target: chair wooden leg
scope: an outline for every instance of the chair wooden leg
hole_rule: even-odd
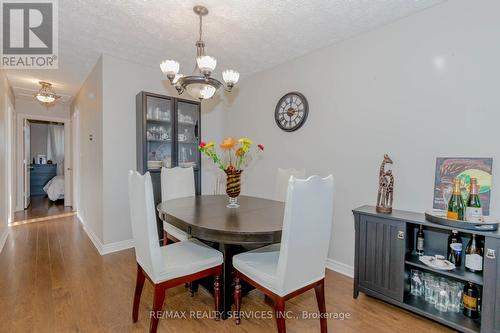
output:
[[[150,333],[156,333],[159,319],[159,314],[161,311],[165,296],[165,289],[162,287],[157,286],[159,285],[155,285],[154,296],[153,307],[152,312],[153,310],[153,315],[151,318],[150,329]]]
[[[199,281],[191,281],[188,286],[190,290],[191,297],[194,297],[195,293],[198,291],[199,287]]]
[[[327,325],[326,312],[326,308],[324,290],[324,278],[320,283],[320,284],[315,287],[315,292],[318,305],[318,307],[320,314],[320,319],[321,333],[327,333]]]
[[[285,316],[285,300],[282,298],[277,298],[275,301],[275,313],[278,330],[278,333],[286,333]]]
[[[134,323],[136,323],[138,319],[139,308],[140,300],[144,284],[145,278],[145,276],[143,272],[141,267],[137,264],[137,275],[135,292],[133,306],[132,318]]]
[[[168,237],[167,237],[168,235],[166,231],[164,229],[163,232],[163,246],[169,245],[168,244]]]
[[[235,311],[235,321],[238,326],[240,323],[240,318],[241,298],[241,289],[240,278],[236,277],[234,281],[235,283],[234,295]]]
[[[220,318],[220,299],[221,295],[220,284],[220,275],[216,275],[214,278],[214,297],[216,316],[216,317],[217,322]]]

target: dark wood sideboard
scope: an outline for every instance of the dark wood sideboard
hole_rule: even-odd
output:
[[[472,231],[444,226],[427,221],[424,214],[398,210],[394,210],[392,214],[378,214],[373,206],[363,206],[353,210],[355,223],[355,264],[353,297],[357,299],[359,291],[428,318],[462,332],[500,333],[500,231],[488,232],[474,231],[475,234],[484,237],[484,268],[482,273],[473,273],[466,270],[462,259],[462,266],[450,271],[435,270],[421,263],[415,253],[416,234],[421,224],[425,234],[425,255],[442,254],[446,255],[447,239],[452,229],[458,230],[461,234],[464,250],[472,234]],[[448,279],[462,281],[470,281],[479,286],[482,295],[481,318],[474,320],[469,318],[460,313],[440,312],[421,298],[410,295],[410,269],[430,272]]]

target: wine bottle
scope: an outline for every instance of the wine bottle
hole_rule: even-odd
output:
[[[462,240],[460,236],[459,235],[457,230],[452,230],[452,232],[448,238],[448,245],[447,256],[449,262],[453,263],[457,267],[461,266],[462,250]]]
[[[453,182],[453,192],[448,204],[448,209],[447,218],[455,220],[464,220],[465,206],[461,193],[460,184],[460,178],[455,178]]]
[[[418,256],[424,255],[424,236],[423,227],[421,224],[417,233],[416,252]]]
[[[481,272],[483,269],[483,252],[476,239],[476,235],[472,233],[472,237],[468,244],[466,248],[465,263],[465,268],[472,272]]]
[[[477,178],[471,178],[470,181],[469,191],[469,195],[466,206],[466,220],[473,222],[481,222],[482,217],[483,213],[479,196],[479,187],[477,183]]]
[[[474,319],[479,317],[479,292],[477,286],[471,282],[469,282],[464,286],[463,297],[463,306],[464,304],[463,314],[466,316]]]

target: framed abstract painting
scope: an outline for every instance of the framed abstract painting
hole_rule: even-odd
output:
[[[447,209],[447,204],[452,193],[453,179],[457,177],[461,179],[462,193],[465,201],[467,199],[469,192],[470,179],[475,178],[478,180],[480,200],[482,205],[484,215],[489,215],[490,198],[492,183],[492,158],[464,158],[438,157],[436,161],[435,180],[433,206],[434,209]]]

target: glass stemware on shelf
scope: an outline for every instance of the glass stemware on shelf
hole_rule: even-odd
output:
[[[150,125],[149,127],[148,125],[147,136],[147,140],[152,141],[168,141],[170,138],[170,134],[171,130],[169,127],[168,131],[164,126],[154,125]]]
[[[178,114],[179,119],[179,123],[191,125],[195,125],[195,121],[194,121],[192,116],[187,114],[182,114],[184,113],[179,112],[179,116]]]
[[[444,210],[447,211],[450,198],[451,198],[453,190],[453,185],[451,184],[445,184],[443,188],[442,187],[442,192],[444,204]]]
[[[158,106],[153,109],[152,107],[148,108],[146,118],[147,116],[147,120],[160,121],[170,121],[170,111],[168,110],[161,110]]]

